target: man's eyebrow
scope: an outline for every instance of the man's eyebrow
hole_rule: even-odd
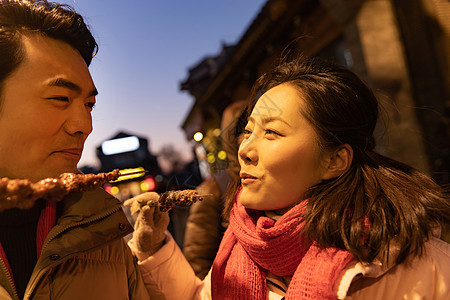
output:
[[[82,90],[80,86],[69,80],[62,78],[56,78],[47,82],[47,85],[53,87],[62,87],[67,88],[74,91],[79,94],[81,94]],[[98,95],[98,91],[95,87],[94,88],[88,95],[88,97],[90,97]]]

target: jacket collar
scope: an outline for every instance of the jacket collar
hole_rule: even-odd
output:
[[[98,215],[110,210],[119,210],[121,205],[120,201],[102,189],[100,188],[93,191],[85,192],[74,192],[65,197],[63,201],[58,204],[58,214],[57,225],[67,225],[74,222],[79,222],[87,219],[94,218]]]
[[[62,202],[58,203],[59,209],[57,222],[45,239],[41,255],[31,277],[27,291],[28,294],[32,293],[38,282],[47,271],[50,268],[61,263],[74,256],[105,245],[114,241],[122,238],[133,231],[133,230],[121,208],[121,202],[100,188],[90,192],[78,193],[73,193],[64,198]]]

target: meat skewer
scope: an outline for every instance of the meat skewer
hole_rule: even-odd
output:
[[[117,168],[110,173],[88,174],[62,173],[59,178],[47,178],[34,183],[26,179],[10,179],[6,177],[0,179],[0,212],[9,209],[16,207],[22,209],[30,209],[38,199],[43,199],[51,201],[60,201],[68,194],[75,191],[90,191],[102,186],[108,182],[118,179],[122,175]]]
[[[102,186],[108,182],[116,180],[121,176],[126,175],[130,175],[130,173],[122,174],[116,169],[109,173],[87,174],[63,173],[57,178],[47,178],[34,183],[26,179],[10,179],[6,177],[0,179],[0,212],[12,208],[27,209],[31,208],[38,199],[43,199],[56,202],[61,200],[68,194],[75,191],[82,191],[80,192],[90,191]],[[182,190],[180,191],[169,191],[162,193],[157,201],[148,201],[146,204],[151,206],[158,205],[161,211],[167,211],[176,206],[188,206],[197,201],[201,201],[205,195],[200,195],[194,190]]]
[[[195,201],[202,201],[205,195],[199,195],[196,190],[178,190],[176,191],[169,191],[162,193],[157,201],[148,201],[145,205],[153,206],[157,205],[161,211],[167,211],[171,209],[175,206],[188,206],[192,205]]]

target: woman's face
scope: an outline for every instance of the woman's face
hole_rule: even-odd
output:
[[[288,84],[281,84],[271,89],[260,97],[254,108],[244,131],[244,139],[240,145],[238,155],[241,168],[240,175],[243,189],[240,200],[245,207],[258,210],[273,210],[283,213],[304,199],[304,194],[309,187],[320,182],[326,169],[325,163],[320,152],[317,141],[317,135],[311,124],[299,113],[306,104],[299,90]]]

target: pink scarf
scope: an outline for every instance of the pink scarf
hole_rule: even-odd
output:
[[[322,249],[315,243],[309,242],[302,237],[302,231],[304,224],[302,216],[306,206],[306,201],[295,206],[276,221],[270,218],[263,216],[261,212],[248,210],[239,202],[240,190],[236,196],[235,202],[230,215],[230,223],[221,243],[218,253],[213,264],[211,283],[213,299],[266,300],[267,296],[266,274],[267,270],[280,277],[292,277],[285,299],[336,299],[336,292],[333,288],[341,270],[354,258],[349,252],[333,248]]]

